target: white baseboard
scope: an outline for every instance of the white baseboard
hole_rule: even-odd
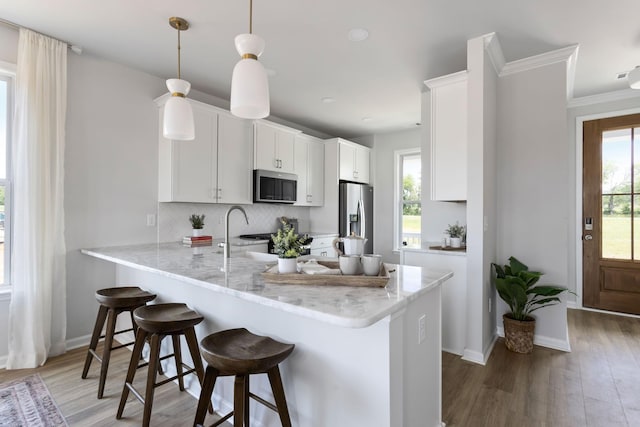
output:
[[[66,341],[66,350],[70,350],[89,345],[91,338],[91,334],[79,337],[70,339]]]
[[[535,334],[534,337],[534,344],[537,345],[553,349],[567,352],[571,352],[571,348],[568,339],[563,340]],[[499,336],[504,338],[504,329],[501,325],[497,327],[497,332]]]
[[[482,352],[473,351],[465,348],[462,359],[473,363],[479,364],[484,366],[487,362],[494,347],[497,340],[498,336],[494,334],[492,340],[486,347]]]

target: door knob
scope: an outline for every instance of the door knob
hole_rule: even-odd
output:
[[[593,236],[592,238],[592,235],[588,234],[584,236],[584,240],[592,240]]]

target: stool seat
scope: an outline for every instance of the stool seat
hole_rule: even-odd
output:
[[[185,330],[198,324],[205,318],[188,307],[186,304],[178,303],[167,303],[163,304],[142,306],[136,309],[133,313],[134,318],[137,324],[148,332],[153,333],[169,335],[175,333],[181,333]]]
[[[194,326],[205,320],[203,316],[192,310],[185,304],[179,303],[165,303],[153,305],[141,306],[133,311],[133,317],[138,327],[135,341],[118,409],[116,415],[116,419],[122,419],[129,392],[144,405],[142,427],[148,427],[150,424],[155,388],[171,382],[177,379],[180,392],[185,390],[183,377],[190,374],[196,374],[201,385],[204,379],[204,370]],[[161,361],[173,357],[175,361],[176,376],[156,382],[157,374]],[[133,385],[136,369],[148,367],[146,384],[144,397]],[[194,367],[183,364],[180,340],[182,335],[186,340]],[[160,356],[161,342],[166,336],[171,336],[173,347],[173,353],[165,356]],[[149,363],[138,364],[142,354],[143,347],[147,340],[150,344]],[[213,406],[209,404],[209,410],[213,414]]]
[[[96,300],[102,305],[112,308],[118,308],[137,307],[145,304],[148,302],[153,300],[156,296],[137,287],[116,287],[114,288],[107,288],[96,291]]]
[[[213,423],[211,427],[218,426],[232,416],[234,417],[234,427],[249,427],[250,422],[249,407],[249,398],[252,398],[278,413],[283,427],[291,427],[291,422],[285,397],[279,366],[292,352],[296,345],[281,343],[271,338],[254,334],[243,328],[239,328],[217,332],[206,337],[201,341],[200,346],[202,356],[207,362],[207,366],[193,426],[204,425],[207,407],[210,403],[217,376],[235,376],[234,389],[234,410]],[[276,405],[250,392],[250,375],[267,373]]]
[[[219,371],[220,376],[264,373],[280,363],[290,355],[295,346],[291,344],[285,344],[268,337],[256,335],[243,328],[237,328],[212,334],[203,339],[200,344],[202,356],[208,363]]]
[[[114,336],[131,331],[137,333],[137,326],[133,318],[133,311],[137,308],[152,300],[157,296],[134,286],[99,289],[95,294],[97,300],[100,305],[81,377],[86,380],[93,357],[101,363],[98,391],[98,400],[103,397],[111,351],[132,345],[133,342],[123,343],[114,346]],[[118,314],[129,311],[132,327],[128,329],[116,330],[116,321]],[[96,352],[98,341],[104,337],[104,348],[101,356]],[[105,335],[101,334],[104,327]]]

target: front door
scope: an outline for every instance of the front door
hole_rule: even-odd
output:
[[[583,122],[583,215],[582,222],[583,254],[583,305],[587,307],[627,313],[640,314],[640,114]]]

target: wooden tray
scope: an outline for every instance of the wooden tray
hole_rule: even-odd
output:
[[[271,267],[266,271],[261,274],[266,282],[284,284],[311,285],[336,285],[360,287],[385,287],[390,277],[383,262],[378,276],[354,275],[333,275],[311,274],[298,273],[288,274],[281,274],[277,273],[277,265]],[[339,262],[319,261],[317,263],[332,269],[339,269]]]

